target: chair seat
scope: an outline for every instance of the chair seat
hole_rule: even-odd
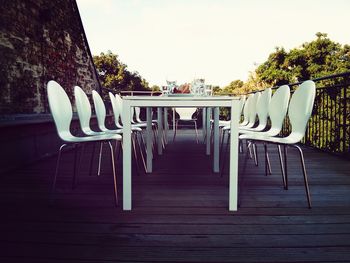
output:
[[[255,133],[257,134],[244,134],[239,136],[239,139],[253,140],[256,141],[263,141],[272,143],[283,144],[293,144],[297,143],[302,139],[303,135],[298,133],[293,133],[286,137],[274,137],[268,136],[261,134]]]
[[[123,134],[123,128],[119,129],[108,129],[101,131],[104,132],[107,134]],[[139,127],[131,127],[131,131],[134,132],[140,132],[143,130]]]
[[[108,134],[91,136],[79,137],[67,134],[60,134],[61,139],[65,141],[66,142],[74,143],[93,142],[101,141],[116,140],[120,140],[122,139],[121,135],[117,134]]]

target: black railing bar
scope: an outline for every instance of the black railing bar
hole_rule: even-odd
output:
[[[312,81],[317,82],[323,80],[332,79],[341,77],[350,76],[350,72],[345,72],[343,73],[335,74],[322,77],[311,79]],[[285,85],[289,85],[287,86],[291,87],[302,84],[302,83],[307,80],[301,80],[303,81],[295,82],[296,83],[282,84]],[[246,94],[250,94],[262,91],[265,89],[260,89],[262,90],[256,90],[248,93]],[[278,85],[280,86],[275,86],[270,89],[276,89],[283,85]]]

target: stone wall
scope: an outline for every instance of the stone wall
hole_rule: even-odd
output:
[[[74,85],[79,85],[88,93],[99,87],[78,9],[75,0],[2,0],[0,7],[0,114],[47,113],[48,109],[46,93],[46,83],[52,79],[58,81],[65,89],[71,98]]]

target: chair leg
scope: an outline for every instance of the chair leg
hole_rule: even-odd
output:
[[[92,176],[93,164],[93,160],[95,152],[96,144],[97,143],[93,143],[93,147],[90,161],[89,174],[89,176]]]
[[[311,210],[311,197],[309,188],[307,175],[306,170],[304,158],[302,149],[299,146],[295,145],[291,145],[294,147],[298,149],[300,156],[301,163],[302,167],[303,176],[304,178],[304,182],[306,194],[307,199],[308,203],[308,206]]]
[[[62,153],[63,149],[68,145],[66,144],[62,144],[59,149],[58,155],[56,163],[55,173],[54,174],[53,181],[51,189],[50,199],[50,203],[52,203],[53,199],[53,195],[55,191],[57,179],[59,172],[59,166]]]
[[[113,176],[114,184],[114,192],[115,204],[117,207],[118,203],[118,198],[117,181],[116,171],[114,155],[114,150],[111,142],[109,140],[108,142],[110,148],[111,160]]]
[[[270,175],[272,174],[271,170],[271,166],[270,162],[267,148],[267,144],[265,143],[264,142],[264,146],[265,160],[265,175],[268,176],[266,175]]]
[[[159,132],[158,126],[157,126],[153,133],[152,148],[153,157],[156,155],[154,154],[158,152],[155,150],[157,147],[156,148],[157,140]]]
[[[176,133],[177,133],[178,125],[179,120],[176,120],[175,125],[174,135],[173,138],[173,143],[175,141]]]
[[[139,138],[140,137],[136,135],[138,134],[135,134],[139,149],[142,161],[144,168],[145,174],[147,171],[146,164],[142,148],[141,143]],[[141,133],[140,135],[142,138],[142,132],[139,133]]]
[[[230,133],[228,133],[226,145],[225,145],[226,147],[222,157],[221,156],[222,160],[221,175],[222,178],[223,176],[224,170],[226,162],[227,155],[230,139]]]
[[[249,158],[252,159],[253,159],[253,157],[252,148],[250,146],[252,145],[248,143],[250,142],[246,141],[246,148],[249,153]]]
[[[242,153],[243,153],[243,144],[242,140],[239,140],[239,152]]]
[[[258,161],[257,148],[256,143],[252,143],[253,152],[254,158],[255,166],[258,166]]]
[[[197,124],[195,120],[194,119],[194,123],[196,135],[196,141],[198,145],[199,141],[199,137],[198,139],[199,136],[198,135]]]
[[[141,143],[143,146],[143,152],[145,153],[144,157],[146,155],[147,151],[146,146],[146,142],[144,138],[143,132],[140,133],[141,137]]]
[[[283,160],[282,156],[281,147],[280,145],[277,145],[278,149],[279,158],[280,162],[281,170],[282,177],[284,189],[287,190],[286,178],[285,173],[285,169]]]
[[[222,157],[223,152],[224,140],[226,132],[226,130],[223,130],[223,133],[221,139],[220,148],[220,152],[219,156]],[[221,157],[220,159],[222,159]]]
[[[132,143],[133,151],[134,155],[137,168],[136,171],[137,171],[137,175],[141,175],[139,173],[139,166],[137,154],[136,147],[135,139],[135,135],[136,134],[132,133]]]
[[[100,176],[101,172],[102,156],[103,147],[103,143],[101,141],[100,146],[99,156],[98,163],[98,170],[97,175]]]

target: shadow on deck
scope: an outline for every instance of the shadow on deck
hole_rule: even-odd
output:
[[[0,190],[1,218],[0,222],[1,262],[212,262],[350,262],[350,165],[349,161],[306,148],[304,152],[309,179],[313,208],[308,210],[300,164],[296,151],[289,150],[289,190],[284,190],[276,151],[271,145],[270,152],[273,175],[264,176],[264,163],[255,168],[252,160],[247,160],[246,181],[241,206],[237,212],[228,212],[228,179],[227,173],[222,177],[211,172],[212,159],[204,154],[204,145],[195,143],[194,131],[190,130],[180,130],[174,144],[171,139],[163,156],[155,156],[154,173],[133,175],[133,211],[123,212],[120,206],[114,208],[112,179],[109,162],[105,159],[101,177],[88,175],[90,148],[85,152],[77,189],[71,190],[71,182],[73,153],[67,152],[64,156],[53,207],[48,205],[49,190],[55,163],[55,157],[2,176]],[[120,159],[117,166],[119,174],[119,198],[122,190],[121,164]],[[263,160],[261,151],[259,160]]]

